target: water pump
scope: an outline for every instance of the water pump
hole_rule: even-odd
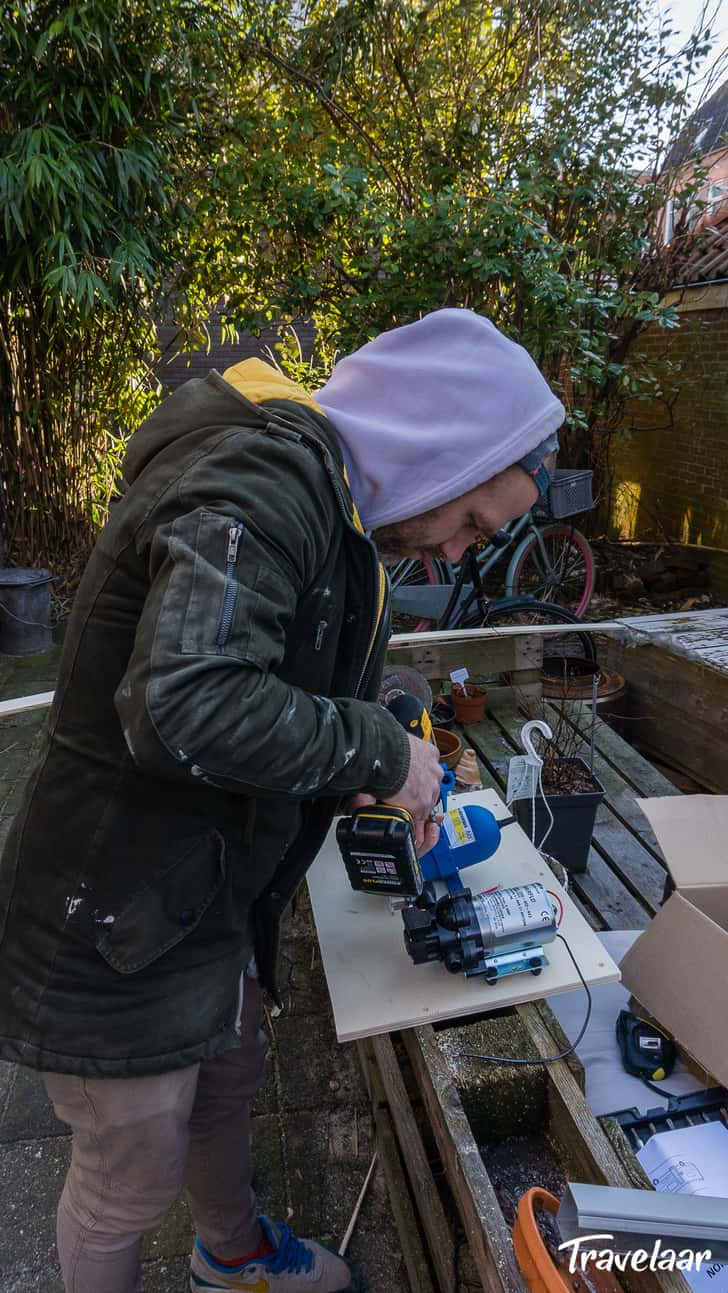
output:
[[[338,822],[337,839],[353,889],[388,896],[401,908],[406,950],[415,964],[440,960],[450,972],[484,976],[493,983],[503,976],[526,971],[538,975],[547,961],[543,946],[556,936],[556,922],[551,898],[539,883],[473,895],[464,885],[459,872],[494,855],[500,844],[502,828],[516,821],[512,816],[498,822],[492,813],[480,805],[449,806],[448,800],[455,784],[454,774],[445,768],[441,789],[442,827],[437,844],[419,859],[416,855],[414,821],[406,810],[396,805],[380,803],[363,808]],[[429,717],[414,697],[404,695],[389,705],[404,727],[426,740],[430,733]]]

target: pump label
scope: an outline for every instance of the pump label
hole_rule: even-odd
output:
[[[481,924],[483,916],[489,928],[489,934],[499,941],[515,935],[538,930],[545,930],[553,925],[554,919],[553,908],[546,892],[540,884],[534,883],[478,895],[475,899],[477,915]]]
[[[454,849],[472,843],[476,837],[463,810],[455,808],[448,811],[444,818],[443,825],[450,847]]]

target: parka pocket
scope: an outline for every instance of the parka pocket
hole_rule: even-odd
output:
[[[174,862],[151,882],[136,890],[130,900],[116,915],[107,917],[96,941],[96,949],[112,968],[123,974],[130,974],[145,968],[186,937],[198,926],[203,916],[221,890],[226,875],[224,838],[217,830],[211,830],[209,834],[198,839]]]
[[[271,639],[285,605],[285,594],[268,554],[242,521],[231,516],[201,509],[175,521],[169,541],[169,552],[174,564],[164,597],[160,617],[162,636],[154,643],[157,652],[174,639],[180,655],[221,655],[266,668],[271,648]]]

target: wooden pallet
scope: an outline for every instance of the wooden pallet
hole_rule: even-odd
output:
[[[378,1129],[384,1115],[396,1136],[400,1177],[395,1188],[397,1198],[408,1192],[409,1208],[395,1208],[413,1293],[435,1288],[442,1293],[458,1293],[455,1244],[423,1142],[415,1105],[421,1105],[433,1134],[439,1157],[484,1293],[527,1293],[513,1250],[510,1231],[502,1211],[496,1187],[484,1163],[453,1076],[433,1028],[428,1026],[379,1037],[358,1045],[371,1090],[377,1091],[375,1109]],[[611,1120],[598,1121],[584,1098],[578,1075],[565,1060],[545,1066],[546,1088],[543,1116],[550,1138],[572,1180],[625,1187],[650,1186],[618,1125]],[[542,1003],[530,1003],[516,1009],[535,1055],[552,1056],[564,1047],[564,1035],[550,1010]],[[680,1274],[642,1272],[622,1280],[629,1293],[687,1293],[689,1287]],[[409,1079],[414,1081],[415,1097],[409,1095],[397,1052],[406,1052]],[[406,1173],[410,1191],[405,1192],[402,1177]],[[423,1274],[423,1257],[426,1252],[427,1275]]]
[[[680,793],[677,788],[626,743],[604,721],[597,719],[595,733],[595,772],[607,792],[597,816],[587,872],[570,878],[570,891],[576,897],[595,928],[625,929],[645,928],[661,903],[667,873],[664,858],[646,819],[635,802],[636,798]],[[506,785],[508,761],[521,748],[518,736],[526,716],[511,703],[493,702],[483,722],[461,730],[463,742],[477,751],[483,782],[503,794]],[[589,758],[590,707],[577,701],[566,707],[573,730],[584,734],[576,741],[577,752]],[[546,718],[557,713],[556,706],[545,705]]]

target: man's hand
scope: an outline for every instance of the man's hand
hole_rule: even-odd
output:
[[[439,753],[434,745],[419,738],[408,734],[410,745],[410,764],[408,776],[400,790],[387,801],[407,809],[416,821],[428,820],[432,810],[440,796],[440,784],[444,775],[439,759]]]
[[[423,820],[415,819],[414,824],[416,848],[418,856],[422,856],[433,848],[438,841],[440,833],[440,828],[443,818],[440,813],[434,821],[430,818]],[[372,805],[377,802],[374,796],[366,793],[359,793],[352,798],[350,805],[352,811],[364,807]],[[397,802],[393,800],[388,802]]]

